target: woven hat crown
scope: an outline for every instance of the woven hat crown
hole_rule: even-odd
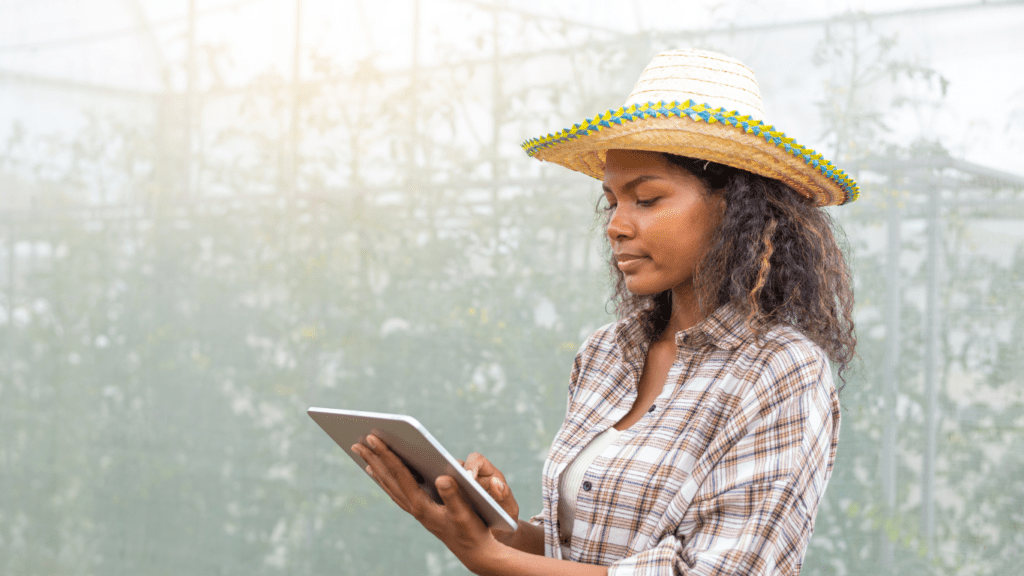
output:
[[[681,49],[657,54],[643,71],[626,102],[626,106],[651,102],[683,102],[690,100],[707,104],[714,108],[736,111],[757,120],[763,121],[765,117],[762,99],[753,71],[738,61],[722,54],[696,49]]]

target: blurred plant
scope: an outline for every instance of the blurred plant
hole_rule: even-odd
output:
[[[0,274],[6,309],[0,327],[0,408],[5,434],[0,449],[0,572],[104,574],[118,571],[245,574],[296,573],[465,573],[437,543],[402,513],[302,414],[311,404],[409,413],[418,417],[457,455],[483,450],[507,472],[526,514],[538,510],[541,460],[564,413],[569,368],[577,348],[591,331],[607,321],[605,262],[594,243],[596,183],[567,174],[552,177],[513,143],[621,103],[656,41],[630,38],[592,41],[587,50],[502,58],[503,44],[538,36],[570,46],[590,38],[559,24],[526,17],[502,22],[500,38],[481,37],[478,55],[434,37],[436,53],[452,55],[450,65],[386,71],[372,58],[347,67],[322,54],[314,56],[313,74],[297,88],[271,72],[209,106],[200,145],[199,195],[183,197],[178,96],[167,95],[151,125],[131,125],[93,117],[72,137],[40,137],[15,131],[0,155],[0,172],[19,175],[35,212],[4,214]],[[947,220],[943,234],[942,412],[938,543],[957,542],[957,553],[929,555],[918,532],[922,397],[920,385],[924,241],[912,233],[904,240],[897,507],[890,511],[878,498],[877,457],[884,416],[879,370],[884,354],[885,253],[876,239],[890,202],[914,206],[920,194],[896,179],[836,215],[849,233],[857,274],[861,370],[844,394],[844,426],[839,458],[804,569],[805,574],[880,574],[880,539],[894,543],[897,571],[910,573],[1011,572],[1020,541],[1020,402],[965,405],[951,388],[959,373],[975,375],[1001,397],[1020,383],[1022,311],[1016,299],[1024,272],[1020,249],[1009,263],[970,250],[970,217]],[[926,110],[945,88],[940,74],[901,59],[894,38],[876,34],[865,16],[835,22],[818,49],[818,62],[835,66],[822,112],[838,158],[859,158],[876,149],[905,159],[944,153],[925,136],[915,147],[888,140],[893,110]],[[298,93],[297,186],[285,191],[292,99]]]
[[[869,16],[848,16],[829,26],[815,53],[815,62],[832,70],[821,112],[836,155],[851,165],[885,157],[884,182],[865,181],[863,200],[836,215],[850,236],[857,283],[860,372],[844,393],[845,419],[836,470],[818,518],[805,573],[924,574],[1003,573],[1005,557],[1018,547],[1013,534],[1002,527],[1012,516],[1001,503],[1020,502],[1020,490],[1011,479],[1023,474],[1024,463],[995,456],[1006,453],[1013,430],[1020,430],[1021,401],[1014,376],[1001,381],[995,374],[1012,374],[1018,355],[999,352],[1013,347],[1018,315],[1010,280],[1020,277],[1019,262],[1003,263],[1001,259],[972,249],[969,241],[984,219],[998,216],[969,208],[976,202],[1007,200],[1005,190],[994,189],[984,180],[970,180],[928,166],[945,162],[950,153],[929,135],[927,118],[940,108],[949,82],[935,70],[901,58],[896,36],[875,32]],[[936,222],[941,239],[937,249],[942,281],[938,288],[939,304],[938,428],[930,433],[926,422],[927,400],[924,387],[925,294],[929,280],[927,228],[930,204],[941,200],[944,205]],[[885,387],[886,348],[890,345],[886,286],[897,281],[900,290],[897,389],[892,397]],[[922,485],[934,482],[935,532],[932,540],[923,532]],[[876,239],[894,226],[899,230],[899,279],[889,277],[889,245]],[[886,426],[896,426],[896,469],[885,471],[883,438]],[[908,115],[916,120],[917,140],[893,139],[892,127]],[[936,477],[927,479],[923,460],[929,441],[937,443]],[[964,397],[984,380],[983,373],[999,392],[971,401]],[[887,497],[882,485],[893,480],[895,493]]]
[[[843,162],[857,161],[869,155],[882,155],[899,143],[888,138],[897,119],[895,111],[902,108],[910,110],[918,120],[917,130],[923,129],[926,123],[922,115],[925,109],[940,106],[950,83],[939,72],[925,65],[909,60],[898,50],[898,35],[878,32],[870,15],[850,13],[825,26],[824,37],[815,47],[813,61],[815,65],[829,68],[831,72],[825,81],[825,99],[818,105],[825,128],[822,137],[831,142],[833,159]]]

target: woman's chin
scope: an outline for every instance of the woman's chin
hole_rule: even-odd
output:
[[[626,289],[632,294],[636,296],[642,296],[659,294],[667,289],[660,286],[646,279],[635,276],[626,275],[625,279]]]

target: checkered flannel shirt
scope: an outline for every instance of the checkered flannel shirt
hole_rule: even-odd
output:
[[[837,445],[840,420],[839,402],[824,352],[795,329],[779,326],[757,342],[739,314],[727,305],[696,326],[676,334],[677,357],[654,407],[599,455],[581,482],[568,560],[609,566],[610,575],[798,575],[819,504],[831,473]],[[619,421],[633,405],[648,346],[639,321],[633,316],[601,328],[590,337],[578,353],[572,371],[566,418],[552,445],[543,473],[543,513],[531,520],[544,526],[546,555],[561,558],[558,521],[559,475],[593,438]]]

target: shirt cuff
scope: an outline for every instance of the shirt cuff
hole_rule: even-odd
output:
[[[544,517],[543,512],[534,516],[525,521],[528,523],[540,527],[544,527]]]

